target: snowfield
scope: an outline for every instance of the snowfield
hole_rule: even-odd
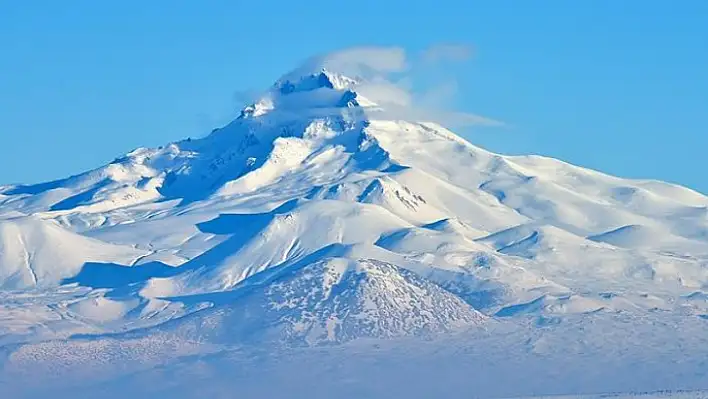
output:
[[[443,127],[429,122],[392,119],[367,97],[366,81],[321,68],[301,68],[282,77],[259,101],[244,108],[238,118],[204,138],[179,141],[157,148],[139,148],[95,170],[48,183],[0,187],[0,389],[4,397],[168,397],[173,398],[304,397],[524,397],[544,395],[577,395],[565,397],[708,397],[708,329],[708,197],[686,188],[664,182],[623,179],[541,156],[504,156],[476,147]]]

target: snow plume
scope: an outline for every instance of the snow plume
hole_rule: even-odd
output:
[[[398,46],[382,47],[371,46],[348,48],[319,55],[309,58],[298,67],[282,77],[278,82],[297,81],[303,77],[316,74],[324,69],[333,74],[353,79],[356,83],[351,88],[376,105],[374,106],[362,105],[370,119],[394,119],[434,122],[451,128],[474,125],[502,125],[502,123],[470,112],[453,110],[459,83],[455,76],[454,69],[449,67],[469,60],[472,52],[470,46],[455,44],[438,44],[429,47],[421,52],[413,54]],[[338,114],[342,112],[341,108],[293,109],[285,109],[279,106],[280,115],[298,118],[309,112]]]
[[[448,110],[455,100],[459,84],[457,80],[447,67],[449,63],[461,63],[470,59],[472,51],[470,46],[459,44],[436,44],[413,56],[401,47],[360,47],[345,49],[310,59],[307,64],[307,68],[317,65],[335,72],[354,77],[360,82],[355,89],[380,106],[371,111],[372,117],[391,119],[423,120],[436,122],[451,127],[475,125],[499,125],[503,123],[468,112]],[[430,81],[426,86],[422,81]]]

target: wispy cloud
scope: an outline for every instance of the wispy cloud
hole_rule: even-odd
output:
[[[333,53],[334,65],[342,71],[347,70],[349,61],[356,65],[355,70],[366,70],[363,83],[357,88],[363,95],[382,107],[370,113],[372,117],[390,118],[431,121],[450,127],[461,127],[473,125],[500,126],[505,123],[457,109],[457,96],[460,85],[458,77],[453,72],[456,68],[450,68],[451,64],[459,64],[469,61],[472,56],[472,46],[463,44],[436,44],[413,56],[399,47],[372,47],[348,49]]]
[[[445,108],[451,106],[455,99],[459,90],[459,83],[453,78],[448,77],[439,82],[437,82],[429,88],[418,95],[417,101],[422,107]]]
[[[403,106],[407,106],[415,102],[414,98],[410,90],[401,84],[390,81],[380,77],[378,78],[364,81],[357,86],[357,91],[363,94],[370,100],[382,106],[390,105]]]
[[[324,66],[335,69],[354,67],[375,72],[399,72],[405,70],[407,66],[407,60],[406,51],[400,47],[356,47],[335,52],[325,55],[323,61]]]
[[[423,60],[428,63],[436,63],[444,61],[448,61],[459,62],[468,60],[472,57],[473,51],[472,46],[464,44],[436,44],[425,49],[422,54]]]

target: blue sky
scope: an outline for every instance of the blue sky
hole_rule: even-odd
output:
[[[504,153],[547,155],[621,176],[669,180],[708,193],[706,172],[708,96],[708,1],[623,0],[451,1],[358,0],[349,2],[261,0],[257,2],[164,0],[107,2],[76,0],[69,2],[30,0],[0,2],[0,184],[39,181],[62,177],[96,167],[138,146],[155,146],[189,136],[198,137],[235,116],[243,102],[241,93],[264,88],[308,56],[353,46],[402,46],[412,54],[440,44],[459,43],[473,46],[473,58],[449,68],[458,88],[452,107],[504,121],[508,126],[499,128],[466,127],[460,131],[475,144]]]

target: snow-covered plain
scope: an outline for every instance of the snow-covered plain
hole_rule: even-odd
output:
[[[282,78],[234,121],[203,138],[179,141],[159,148],[139,148],[98,169],[49,183],[0,187],[0,389],[5,397],[311,397],[501,397],[670,391],[677,397],[703,397],[708,385],[708,205],[708,197],[683,187],[656,181],[622,179],[541,156],[504,156],[476,147],[436,123],[392,119],[368,95],[360,77],[350,78],[326,69],[300,69]]]

